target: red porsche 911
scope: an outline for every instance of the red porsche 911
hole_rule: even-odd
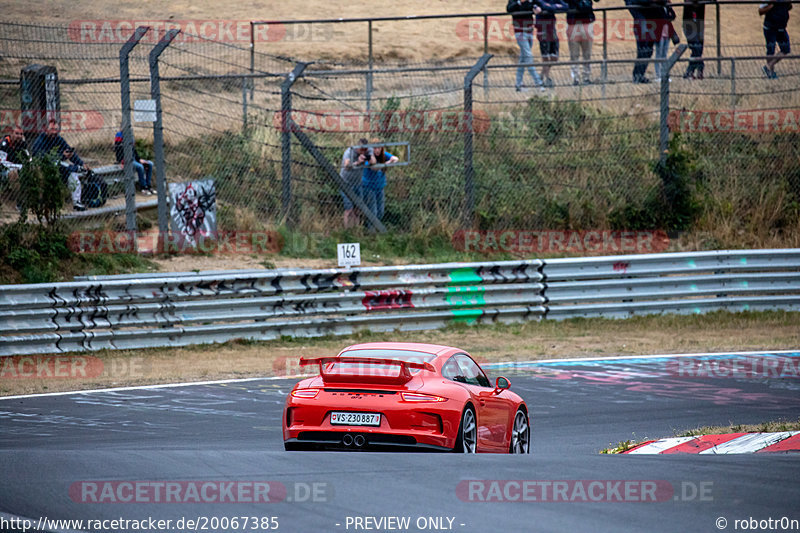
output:
[[[457,348],[436,345],[409,343],[367,343],[347,347],[335,357],[301,358],[300,366],[315,365],[319,367],[319,376],[302,380],[293,388],[286,401],[283,420],[284,443],[287,450],[309,449],[374,450],[409,449],[453,451],[460,453],[529,453],[531,440],[528,409],[521,397],[509,390],[510,382],[502,376],[492,385],[479,365],[464,351]]]

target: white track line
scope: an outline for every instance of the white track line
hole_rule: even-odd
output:
[[[799,349],[794,350],[773,350],[738,352],[698,353],[649,355],[614,356],[536,360],[511,362],[489,363],[481,365],[486,368],[497,369],[519,365],[529,365],[547,363],[582,362],[639,359],[673,358],[686,357],[755,355],[800,353]],[[261,380],[275,380],[290,379],[309,376],[286,375],[282,376],[261,377],[193,382],[186,382],[110,388],[67,391],[47,393],[37,393],[24,395],[0,396],[0,401],[5,400],[60,396],[76,394],[84,394],[167,388],[249,382]]]

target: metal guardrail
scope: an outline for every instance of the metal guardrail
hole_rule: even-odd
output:
[[[800,249],[657,254],[477,263],[455,263],[343,269],[292,270],[251,270],[191,273],[97,276],[67,283],[0,286],[0,356],[26,354],[174,346],[220,342],[241,338],[257,340],[349,334],[359,331],[410,331],[440,328],[455,322],[482,323],[597,316],[615,318],[657,313],[701,313],[722,309],[733,311],[778,309],[800,311]]]

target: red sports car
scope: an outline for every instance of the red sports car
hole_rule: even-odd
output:
[[[478,364],[464,351],[457,348],[436,345],[409,343],[368,343],[347,347],[335,357],[301,359],[300,366],[317,365],[321,375],[300,381],[287,397],[283,420],[283,434],[286,449],[384,449],[412,448],[461,452],[530,453],[530,427],[528,409],[521,397],[509,390],[510,382],[502,376],[492,385]]]

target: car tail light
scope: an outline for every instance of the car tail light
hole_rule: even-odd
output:
[[[446,400],[445,398],[438,396],[429,394],[419,393],[406,392],[402,392],[401,395],[403,401],[410,402],[442,402]]]
[[[319,392],[319,389],[296,389],[291,392],[291,396],[297,398],[308,399],[312,399],[316,397]]]

